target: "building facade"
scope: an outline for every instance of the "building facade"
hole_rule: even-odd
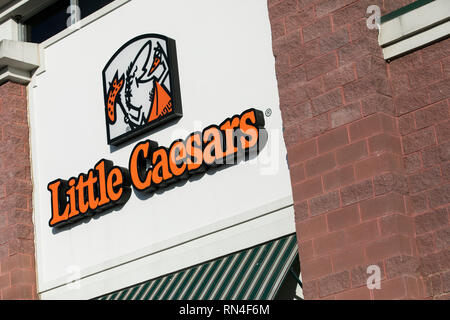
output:
[[[156,1],[150,0],[80,1],[0,1],[0,124],[0,299],[448,299],[450,290],[449,179],[450,148],[449,133],[450,4],[445,0],[342,0]]]

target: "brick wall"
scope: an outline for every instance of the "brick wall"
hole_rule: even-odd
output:
[[[378,5],[384,14],[414,1],[382,0],[268,0],[281,107],[291,175],[305,299],[375,299],[448,298],[450,261],[448,217],[449,195],[449,100],[450,40],[446,40],[396,60],[390,64],[385,63],[377,41],[378,31],[366,27],[368,5]],[[369,290],[366,285],[368,265],[377,265],[381,268],[382,281],[380,290]]]
[[[0,299],[37,299],[34,250],[34,243],[32,213],[32,184],[31,180],[29,134],[27,109],[26,86],[9,82],[0,86]]]
[[[417,254],[419,258],[419,273],[426,287],[426,296],[438,299],[450,299],[450,232],[449,219],[450,187],[450,120],[449,116],[450,78],[450,38],[392,62],[389,66],[390,78],[393,90],[394,102],[398,111],[398,122],[403,148],[403,152],[409,195],[408,204],[409,213],[414,220],[417,250]]]

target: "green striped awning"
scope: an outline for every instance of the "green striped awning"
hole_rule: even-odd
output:
[[[268,300],[273,299],[293,263],[298,256],[298,252],[296,235],[294,234],[282,238],[199,265],[140,284],[96,298],[100,300]]]

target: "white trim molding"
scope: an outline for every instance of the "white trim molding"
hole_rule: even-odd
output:
[[[447,37],[450,35],[450,0],[419,0],[405,7],[399,9],[381,18],[379,38],[379,43],[383,50],[384,60],[391,60],[429,44]]]
[[[33,73],[39,66],[40,55],[39,48],[37,44],[21,42],[17,41],[4,39],[0,41],[0,84],[10,81],[28,84],[31,80]]]

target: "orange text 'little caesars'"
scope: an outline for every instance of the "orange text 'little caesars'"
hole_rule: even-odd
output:
[[[136,145],[131,153],[128,169],[114,166],[112,162],[104,159],[100,161],[86,174],[82,173],[76,178],[71,178],[67,181],[59,179],[49,183],[48,188],[51,194],[52,217],[49,222],[50,227],[59,227],[76,221],[82,218],[99,213],[112,207],[125,204],[131,196],[131,184],[138,192],[151,192],[194,174],[204,172],[209,168],[223,164],[233,164],[252,153],[257,153],[260,145],[261,133],[264,126],[264,116],[262,112],[254,109],[250,109],[240,114],[227,119],[218,126],[213,124],[200,132],[191,133],[185,140],[175,140],[169,148],[163,147],[158,147],[157,143],[147,140]]]

